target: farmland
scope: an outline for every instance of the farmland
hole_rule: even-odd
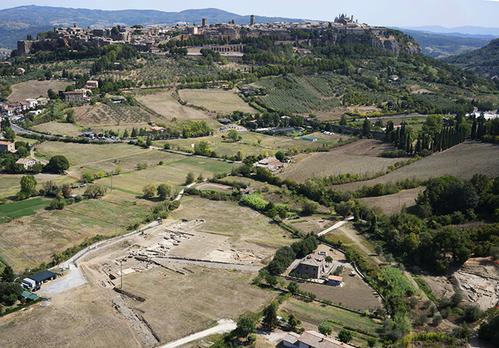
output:
[[[35,198],[31,199],[17,202],[0,205],[0,224],[1,224],[12,219],[17,218],[24,216],[28,216],[34,214],[37,210],[47,207],[49,202],[47,199],[39,198]]]
[[[166,118],[159,117],[138,106],[134,106],[123,104],[110,104],[98,103],[94,105],[85,105],[74,108],[76,123],[81,126],[86,127],[90,127],[93,129],[105,129],[118,126],[118,129],[137,127],[148,127],[148,122],[165,122]]]
[[[7,174],[0,174],[0,199],[9,197],[15,195],[20,189],[20,181],[23,175]],[[35,178],[38,184],[37,189],[41,188],[43,183],[49,181],[53,181],[59,184],[70,182],[73,180],[66,176],[46,174],[36,174]]]
[[[222,132],[217,132],[212,136],[193,139],[179,139],[164,141],[159,141],[155,143],[161,146],[166,143],[170,144],[173,148],[192,153],[194,144],[204,141],[208,143],[211,150],[215,152],[219,156],[226,156],[230,157],[236,155],[239,150],[243,156],[257,155],[261,154],[265,156],[273,155],[279,150],[292,153],[297,153],[305,151],[321,150],[336,145],[340,141],[350,138],[346,136],[326,135],[319,133],[312,133],[310,137],[318,138],[316,142],[307,141],[298,137],[272,136],[250,132],[238,132],[242,139],[235,143],[222,138],[227,134]]]
[[[156,113],[163,116],[165,119],[170,120],[174,119],[182,121],[183,120],[190,120],[209,119],[210,115],[207,113],[198,109],[186,106],[180,104],[175,96],[173,91],[169,90],[154,90],[154,92],[142,93],[137,96],[137,100],[148,108],[152,110]]]
[[[303,322],[305,327],[315,330],[323,321],[328,320],[332,321],[334,334],[337,334],[341,328],[346,327],[354,331],[355,333],[355,338],[353,343],[362,346],[367,346],[365,341],[369,336],[359,332],[366,333],[373,336],[377,336],[377,331],[380,327],[380,325],[368,317],[338,308],[331,306],[322,305],[318,303],[312,302],[308,303],[292,298],[284,303],[281,307],[281,311],[290,314],[294,314],[297,318]]]
[[[50,298],[50,306],[36,305],[31,310],[21,311],[14,314],[0,318],[0,327],[2,346],[12,348],[17,347],[40,346],[50,347],[61,346],[105,346],[114,345],[119,346],[140,347],[136,337],[124,319],[116,315],[116,310],[110,305],[113,297],[112,290],[86,285],[73,291],[64,293],[59,296]]]
[[[219,114],[229,114],[235,111],[240,111],[248,113],[253,113],[256,111],[243,101],[235,92],[219,89],[183,89],[179,91],[180,98],[189,104],[204,108],[204,109],[215,112]]]
[[[2,225],[3,232],[0,238],[0,256],[17,271],[21,271],[27,268],[37,266],[43,262],[48,262],[53,254],[64,250],[69,247],[79,244],[88,238],[98,235],[109,236],[124,232],[128,225],[141,221],[148,211],[146,208],[147,204],[133,201],[131,197],[114,191],[101,200],[88,200],[67,206],[62,211],[40,211],[33,215],[22,217]]]
[[[143,163],[156,162],[168,158],[169,154],[144,149],[132,145],[124,144],[83,144],[56,142],[44,142],[36,146],[36,153],[37,157],[48,159],[55,155],[64,155],[69,161],[71,166],[70,171],[81,171],[88,169],[95,171],[103,170],[104,171],[113,171],[119,164],[125,170],[133,170],[139,162]]]
[[[20,102],[26,99],[30,98],[47,97],[47,92],[50,88],[56,92],[59,90],[64,90],[67,86],[73,84],[66,81],[52,80],[43,80],[41,81],[31,80],[11,85],[12,93],[8,97],[9,102]]]
[[[492,144],[470,142],[466,142],[455,146],[445,151],[431,155],[409,165],[396,170],[383,176],[370,180],[340,185],[335,186],[335,189],[343,191],[350,191],[355,190],[365,185],[372,186],[381,183],[397,182],[406,179],[416,178],[422,180],[445,175],[451,175],[463,178],[470,178],[477,173],[493,176],[499,175],[499,167],[493,158],[499,158],[499,146]]]
[[[410,208],[408,207],[414,206],[419,193],[422,192],[423,188],[419,187],[414,189],[404,190],[394,194],[377,197],[373,197],[361,198],[360,201],[367,206],[371,208],[377,208],[381,210],[384,214],[389,215],[395,214],[401,211],[403,207]]]
[[[149,166],[143,170],[128,172],[112,178],[112,188],[136,195],[141,195],[143,187],[147,184],[153,184],[168,183],[176,187],[178,187],[184,184],[187,173],[191,172],[197,177],[201,174],[206,178],[218,173],[223,173],[230,172],[232,165],[224,162],[205,158],[193,157],[173,154],[155,151],[150,154],[163,156],[163,165]],[[105,178],[97,182],[107,185],[111,185],[110,178]],[[141,154],[134,158],[141,163],[147,163]],[[99,167],[112,165],[112,162],[103,162],[97,165]]]
[[[359,140],[359,141],[336,148],[328,152],[309,154],[303,154],[293,157],[291,165],[284,169],[281,175],[283,178],[290,179],[301,182],[314,177],[324,177],[328,176],[348,173],[369,176],[386,171],[388,167],[396,163],[400,159],[383,158],[378,156],[382,151],[390,148],[390,146],[374,140]]]
[[[263,87],[267,93],[264,97],[259,97],[259,102],[272,110],[288,113],[308,113],[316,111],[328,111],[334,108],[341,106],[341,100],[336,97],[337,93],[334,88],[341,78],[327,75],[316,77],[309,76],[301,77],[291,75],[284,77],[267,78],[260,80],[255,84],[259,87]]]

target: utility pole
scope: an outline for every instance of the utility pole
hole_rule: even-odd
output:
[[[123,270],[122,265],[123,261],[121,258],[120,263],[120,289],[124,288],[123,287]]]

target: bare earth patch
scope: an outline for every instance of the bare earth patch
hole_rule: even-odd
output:
[[[207,328],[214,325],[218,319],[224,318],[236,320],[238,316],[246,311],[256,311],[264,306],[273,296],[272,292],[265,291],[250,285],[254,274],[250,274],[218,269],[211,269],[191,265],[186,267],[190,271],[183,275],[164,269],[156,268],[148,271],[127,275],[124,279],[124,287],[133,293],[146,299],[144,303],[128,300],[140,312],[160,338],[162,342],[168,342]]]
[[[112,347],[141,347],[125,320],[117,315],[112,306],[112,298],[118,295],[111,290],[99,288],[87,285],[73,291],[64,293],[48,302],[37,304],[24,311],[17,312],[0,318],[0,339],[2,347]]]

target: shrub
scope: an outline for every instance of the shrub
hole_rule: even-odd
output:
[[[191,172],[189,172],[186,177],[185,183],[186,185],[190,185],[190,184],[194,183],[195,179],[194,174]]]
[[[147,199],[149,199],[153,198],[156,192],[156,188],[155,185],[151,184],[149,184],[143,187],[143,197]]]
[[[331,335],[332,331],[332,324],[330,321],[326,320],[326,321],[321,322],[318,328],[320,333],[326,336],[327,336]]]
[[[341,342],[346,343],[350,342],[351,341],[353,337],[351,332],[345,329],[343,329],[339,332],[338,337],[338,338]]]
[[[65,200],[61,198],[55,198],[55,199],[51,201],[48,207],[49,210],[61,210],[64,208],[65,204]]]
[[[84,193],[84,196],[90,199],[96,199],[100,197],[103,197],[107,191],[107,187],[100,185],[94,184],[89,186],[88,186]]]
[[[66,157],[65,157],[61,155],[56,155],[51,158],[46,166],[45,165],[44,171],[49,173],[58,174],[62,174],[68,169],[69,169],[70,164]]]
[[[469,305],[465,307],[463,315],[463,319],[467,322],[471,323],[476,321],[480,318],[481,314],[481,312],[480,308],[476,305]]]
[[[160,184],[157,188],[157,193],[159,197],[161,200],[165,200],[169,198],[170,197],[172,193],[172,189],[170,185],[166,184]]]
[[[258,211],[262,211],[265,210],[269,203],[269,202],[264,199],[261,195],[257,193],[252,193],[254,194],[244,195],[241,200],[241,203]]]

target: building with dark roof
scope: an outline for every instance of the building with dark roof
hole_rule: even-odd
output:
[[[57,274],[48,270],[44,270],[44,271],[39,272],[27,277],[28,278],[36,282],[38,285],[47,281],[55,279],[57,276]]]

